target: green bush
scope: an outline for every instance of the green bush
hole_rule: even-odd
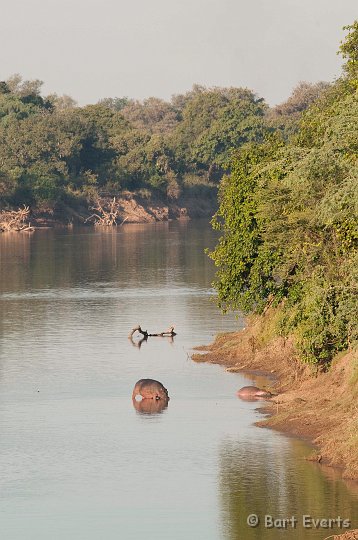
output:
[[[224,178],[219,189],[220,207],[213,220],[213,227],[221,231],[221,236],[215,250],[209,254],[218,268],[215,286],[218,292],[219,304],[224,310],[231,309],[260,313],[269,305],[280,305],[281,316],[277,325],[278,334],[293,335],[303,361],[328,365],[337,352],[356,345],[358,338],[358,303],[357,298],[358,256],[358,92],[350,77],[356,77],[356,59],[348,64],[345,77],[325,89],[297,121],[297,128],[290,127],[291,139],[278,128],[274,135],[267,134],[264,142],[243,145],[232,160],[230,175]],[[349,30],[349,46],[341,46],[347,56],[358,47],[358,28],[356,22]]]

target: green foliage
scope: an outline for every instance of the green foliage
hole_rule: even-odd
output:
[[[173,134],[172,138],[178,155],[185,158],[186,163],[191,162],[195,167],[205,169],[215,164],[224,169],[233,150],[248,142],[261,140],[266,129],[263,120],[263,116],[267,106],[262,99],[258,99],[252,91],[246,89],[234,88],[223,89],[217,88],[210,89],[197,88],[195,92],[188,100],[184,100],[185,104],[181,112],[182,120]]]
[[[261,312],[269,295],[280,287],[273,277],[273,270],[279,253],[263,242],[264,224],[259,213],[259,205],[257,195],[266,164],[270,162],[274,153],[281,146],[281,141],[270,137],[266,143],[261,145],[250,144],[243,147],[233,162],[230,176],[225,177],[221,184],[219,191],[220,208],[212,220],[213,227],[223,233],[214,251],[209,254],[219,268],[215,285],[219,294],[219,305],[225,310],[238,308],[246,312],[253,310]]]
[[[124,97],[120,98],[117,97],[113,98],[105,98],[97,102],[101,105],[113,110],[114,111],[120,111],[129,104],[130,100],[128,98]]]
[[[296,115],[304,111],[321,96],[323,92],[329,88],[330,84],[322,81],[315,84],[304,82],[300,82],[294,89],[290,97],[284,102],[276,106],[272,111],[273,115],[277,117],[283,116]]]
[[[337,352],[348,348],[356,343],[358,339],[357,294],[357,279],[358,275],[356,270],[358,261],[357,253],[349,258],[342,261],[342,266],[336,269],[336,273],[328,274],[326,267],[316,267],[308,278],[301,280],[299,289],[290,290],[287,300],[283,306],[279,328],[282,334],[294,333],[298,350],[305,361],[312,363],[325,363],[330,362]]]
[[[315,84],[304,82],[300,82],[293,90],[291,96],[284,102],[267,111],[266,114],[266,120],[271,129],[277,129],[281,131],[286,141],[289,140],[299,131],[299,122],[304,112],[313,104],[323,99],[326,93],[330,91],[331,87],[329,83],[321,81]]]
[[[224,165],[232,150],[249,141],[259,141],[265,131],[263,114],[267,106],[249,90],[195,87],[186,94],[174,97],[169,103],[157,98],[150,98],[141,102],[124,98],[107,98],[94,105],[78,107],[72,98],[54,94],[44,98],[40,94],[42,81],[23,81],[20,75],[15,75],[0,85],[0,205],[25,204],[62,208],[61,203],[75,204],[77,196],[80,205],[87,198],[88,204],[100,194],[119,195],[122,190],[147,190],[168,201],[177,200],[182,194],[193,195],[195,190],[184,182],[184,178],[191,176],[198,179],[203,198],[217,191],[213,183],[221,179]]]
[[[151,97],[142,102],[130,100],[120,109],[124,117],[137,129],[146,131],[152,134],[165,134],[169,133],[174,129],[178,122],[178,118],[177,113],[171,104],[157,98]]]
[[[354,21],[352,25],[345,26],[344,29],[349,31],[344,41],[341,45],[340,49],[340,53],[346,61],[344,68],[348,79],[353,87],[358,88],[358,21]]]
[[[220,208],[213,220],[213,226],[222,232],[218,245],[210,255],[218,267],[216,286],[221,308],[259,312],[272,303],[281,306],[281,318],[277,328],[280,333],[294,335],[303,361],[328,364],[337,352],[358,343],[358,311],[357,293],[358,203],[358,96],[351,83],[356,75],[355,62],[357,27],[355,22],[342,48],[348,60],[345,70],[346,76],[331,86],[324,89],[304,112],[287,141],[287,131],[277,124],[275,136],[268,135],[265,142],[243,146],[232,160],[231,173],[222,182],[219,193]]]

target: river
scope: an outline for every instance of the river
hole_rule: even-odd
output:
[[[302,517],[351,519],[356,525],[358,492],[343,482],[337,472],[303,460],[312,450],[305,443],[253,425],[262,416],[257,403],[242,402],[235,396],[237,389],[249,382],[241,375],[226,372],[223,367],[190,361],[190,352],[195,345],[209,343],[217,332],[235,330],[244,324],[233,315],[223,316],[215,305],[211,284],[214,268],[203,249],[214,246],[217,236],[205,221],[137,225],[127,225],[108,231],[94,231],[88,228],[38,231],[34,234],[0,234],[0,529],[3,540],[180,540],[323,539],[340,529],[303,528]],[[168,388],[171,399],[167,408],[157,414],[143,414],[132,406],[131,393],[136,380],[145,377],[158,379]],[[161,331],[174,323],[177,334],[174,339],[152,337],[140,345],[127,339],[130,329],[138,323],[150,331]],[[297,517],[298,523],[285,529],[264,527],[265,514],[277,518]],[[257,527],[247,526],[247,515],[256,513],[261,521]]]

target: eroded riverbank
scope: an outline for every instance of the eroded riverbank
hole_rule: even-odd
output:
[[[192,355],[195,361],[201,361],[224,365],[230,371],[255,374],[262,373],[271,376],[266,388],[278,394],[268,402],[267,410],[271,413],[268,419],[258,422],[258,425],[272,428],[311,441],[317,448],[317,452],[311,456],[313,460],[340,468],[345,479],[358,480],[358,461],[357,448],[358,444],[357,413],[358,378],[358,359],[357,352],[352,351],[341,356],[334,361],[329,372],[312,371],[310,367],[302,365],[297,359],[292,341],[284,338],[274,338],[271,329],[272,312],[263,317],[252,320],[247,328],[239,332],[218,335],[211,345],[197,348],[201,353]]]
[[[146,198],[130,192],[124,192],[115,197],[116,205],[116,213],[112,225],[133,224],[151,223],[205,218],[209,219],[216,212],[217,206],[216,189],[211,188],[205,196],[189,194],[184,194],[176,200],[171,200],[153,196]],[[44,228],[56,228],[71,227],[75,225],[84,225],[93,226],[103,214],[94,209],[89,205],[84,205],[73,208],[61,202],[55,207],[50,209],[42,208],[24,208],[9,210],[0,210],[0,232],[18,231],[33,232],[33,230]],[[26,210],[24,217],[20,215]],[[102,199],[108,202],[110,199]],[[12,212],[14,216],[9,217]]]

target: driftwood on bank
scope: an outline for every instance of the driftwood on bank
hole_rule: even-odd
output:
[[[102,198],[97,199],[95,206],[91,207],[95,212],[85,220],[85,222],[92,221],[95,226],[101,226],[110,227],[117,226],[121,211],[121,207],[120,203],[116,199],[116,197],[112,197],[114,198],[109,200]],[[126,218],[119,224],[121,225],[125,222],[127,218]]]
[[[28,220],[29,219],[30,211],[29,207],[25,206],[16,210],[12,210],[4,211],[0,212],[0,232],[21,231],[26,231],[30,232],[34,231],[34,227],[32,227]]]

